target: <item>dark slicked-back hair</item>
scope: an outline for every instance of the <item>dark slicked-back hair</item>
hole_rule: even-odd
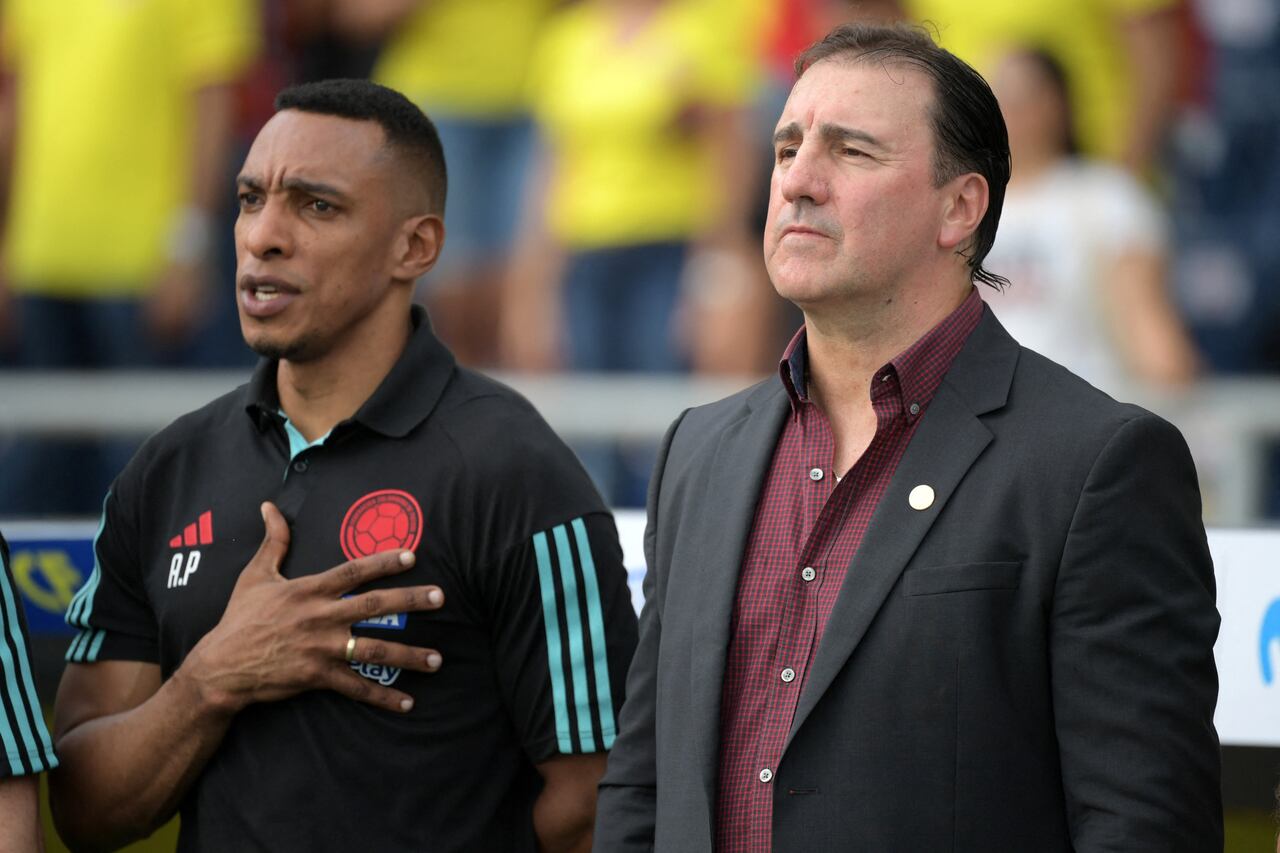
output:
[[[447,174],[443,150],[436,128],[426,115],[406,97],[399,92],[363,79],[330,79],[286,88],[277,95],[274,104],[276,111],[294,110],[355,120],[376,122],[383,130],[388,146],[405,159],[423,183],[434,212],[443,215],[447,193]]]
[[[815,63],[828,60],[908,65],[926,73],[933,82],[934,100],[930,115],[934,139],[933,172],[937,187],[958,176],[972,171],[985,177],[989,187],[989,205],[970,246],[963,250],[972,280],[1001,290],[1009,281],[984,269],[982,264],[994,241],[1012,165],[1006,128],[997,100],[985,80],[966,63],[937,45],[927,31],[917,26],[851,24],[840,26],[801,54],[794,65],[798,77]]]

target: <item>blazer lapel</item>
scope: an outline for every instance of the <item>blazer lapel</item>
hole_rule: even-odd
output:
[[[702,581],[690,612],[697,623],[694,634],[698,648],[691,671],[692,681],[690,689],[693,730],[704,734],[698,741],[697,765],[708,796],[713,799],[719,741],[721,694],[730,636],[730,626],[740,569],[760,493],[784,419],[791,408],[785,390],[778,380],[764,383],[747,398],[742,417],[724,428],[707,476],[706,507],[691,509],[684,519],[697,517],[705,521],[696,532],[701,541]]]
[[[1005,405],[1019,348],[987,310],[934,396],[878,506],[862,542],[854,558],[830,616],[794,716],[788,738],[788,744],[853,653],[905,567],[963,477],[990,442],[993,435],[977,417]],[[907,498],[914,487],[924,484],[931,486],[936,494],[932,505],[923,510],[912,509]]]

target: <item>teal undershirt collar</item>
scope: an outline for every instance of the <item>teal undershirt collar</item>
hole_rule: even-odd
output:
[[[292,423],[283,410],[278,410],[278,414],[284,419],[284,426],[289,441],[290,463],[301,453],[311,448],[323,445],[332,431],[328,432],[314,441],[308,442]]]

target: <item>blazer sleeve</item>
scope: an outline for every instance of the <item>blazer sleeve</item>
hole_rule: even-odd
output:
[[[665,583],[659,583],[659,577],[665,577],[668,567],[662,564],[658,547],[659,521],[665,512],[658,506],[671,445],[686,410],[669,428],[660,448],[647,494],[647,522],[644,537],[644,546],[647,569],[643,585],[645,603],[640,616],[638,645],[627,677],[625,702],[619,715],[619,732],[608,759],[607,768],[599,787],[593,849],[599,853],[635,853],[653,850],[656,812],[656,767],[655,700]],[[673,510],[667,507],[665,513],[669,519]]]
[[[1213,648],[1219,626],[1213,569],[1201,517],[1200,497],[1192,459],[1178,430],[1156,416],[1145,413],[1124,423],[1111,437],[1095,461],[1083,487],[1065,545],[1052,604],[1050,653],[1055,723],[1071,839],[1076,851],[1222,851],[1223,839],[1219,744],[1213,722],[1218,687]]]

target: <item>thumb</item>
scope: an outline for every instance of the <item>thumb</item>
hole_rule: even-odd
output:
[[[278,577],[281,564],[290,547],[290,530],[287,522],[277,507],[268,500],[260,506],[265,528],[264,538],[251,563],[270,575]]]

